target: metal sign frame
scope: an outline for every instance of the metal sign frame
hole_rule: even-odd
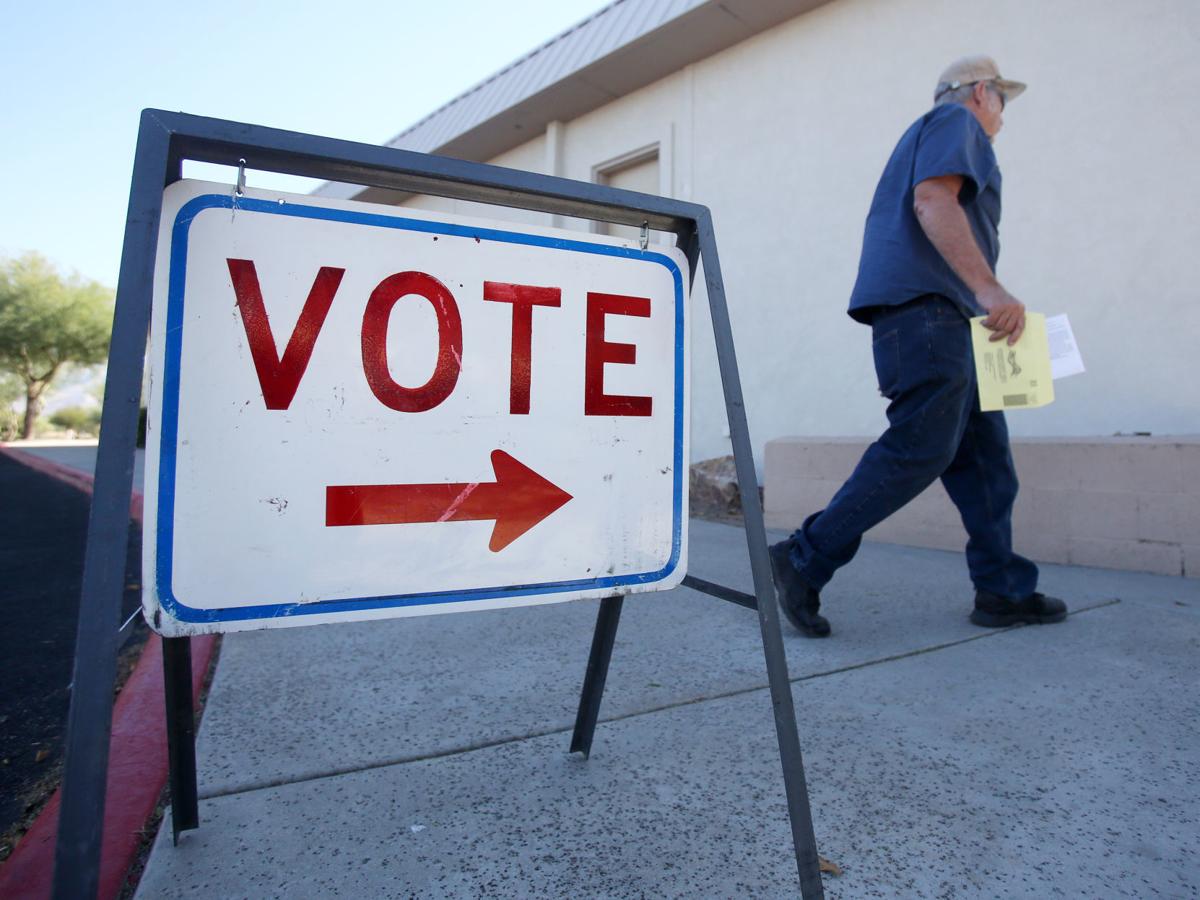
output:
[[[148,108],[141,114],[121,260],[84,567],[53,888],[54,898],[94,897],[97,892],[119,624],[137,429],[163,188],[181,179],[184,160],[213,163],[511,207],[674,233],[694,277],[698,263],[703,266],[743,510],[755,595],[750,595],[687,576],[687,586],[758,611],[802,897],[806,900],[823,897],[819,864],[747,422],[712,219],[707,206],[450,158]],[[190,637],[163,639],[173,834],[198,827],[192,693],[190,682]],[[570,751],[589,753],[624,597],[602,599]]]

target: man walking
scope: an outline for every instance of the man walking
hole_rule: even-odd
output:
[[[1024,330],[1025,307],[996,280],[1002,177],[990,142],[1001,129],[1005,105],[1026,89],[1024,84],[1002,78],[994,60],[979,55],[956,61],[940,76],[932,108],[905,132],[884,169],[868,214],[858,275],[848,314],[872,327],[874,361],[881,393],[888,399],[888,429],[866,451],[854,472],[825,509],[808,517],[792,537],[769,548],[783,611],[793,626],[810,637],[826,637],[832,629],[820,612],[819,590],[856,554],[863,533],[905,505],[939,477],[960,514],[968,536],[966,559],[976,593],[971,622],[987,627],[1063,621],[1066,604],[1037,592],[1038,567],[1012,551],[1011,513],[1018,487],[1003,412],[980,412],[968,317],[983,315],[994,340],[1016,341]]]

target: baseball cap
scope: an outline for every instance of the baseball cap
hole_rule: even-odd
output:
[[[996,63],[991,57],[984,55],[977,55],[962,58],[952,63],[940,76],[935,91],[935,101],[944,93],[962,86],[979,82],[989,82],[995,85],[1002,93],[1006,102],[1010,102],[1027,88],[1025,83],[1005,79],[1001,77]]]

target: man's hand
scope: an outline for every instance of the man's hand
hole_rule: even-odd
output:
[[[984,289],[975,296],[978,301],[988,313],[982,324],[994,333],[989,338],[994,342],[1007,338],[1010,346],[1017,342],[1024,330],[1025,324],[1025,306],[1000,285],[996,283]]]
[[[993,332],[990,339],[995,342],[1007,337],[1009,345],[1014,344],[1025,328],[1025,306],[1001,286],[981,252],[958,200],[963,182],[962,177],[951,175],[925,179],[914,188],[914,212],[924,232],[947,263],[973,293],[976,299],[988,314],[983,324]]]

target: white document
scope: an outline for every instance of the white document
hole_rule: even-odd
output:
[[[1086,371],[1066,313],[1046,318],[1045,322],[1049,348],[1052,378],[1057,380]]]

